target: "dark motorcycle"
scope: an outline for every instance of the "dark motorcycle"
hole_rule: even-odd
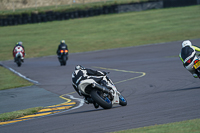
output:
[[[60,63],[61,66],[65,66],[67,62],[68,58],[68,50],[60,50],[59,53],[58,59]]]

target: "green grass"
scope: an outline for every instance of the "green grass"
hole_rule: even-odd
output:
[[[173,41],[189,39],[200,38],[200,21],[199,6],[191,6],[189,7],[172,8],[166,9],[154,10],[108,15],[103,15],[94,17],[61,21],[57,21],[44,23],[13,26],[4,27],[0,27],[0,60],[6,60],[13,59],[12,55],[12,51],[14,44],[18,41],[22,41],[25,47],[27,55],[26,58],[34,57],[38,57],[50,55],[55,55],[58,44],[61,39],[65,39],[69,47],[69,53],[90,51],[102,49],[107,49],[140,45]]]
[[[200,131],[200,119],[195,119],[193,120],[188,120],[180,122],[170,123],[169,124],[157,125],[145,127],[140,128],[132,129],[122,131],[112,132],[115,133],[199,133]]]
[[[1,66],[0,67],[0,90],[3,90],[12,88],[16,88],[20,87],[29,86],[33,85],[33,83],[31,83],[28,81],[16,75],[7,69],[6,69]]]
[[[35,113],[42,109],[44,107],[37,107],[33,108],[30,108],[22,110],[16,111],[5,113],[0,114],[0,120],[1,122],[15,119],[21,117],[22,117],[26,115],[30,115]]]

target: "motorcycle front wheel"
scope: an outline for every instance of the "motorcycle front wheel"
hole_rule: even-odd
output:
[[[122,106],[126,106],[127,104],[127,102],[125,98],[121,95],[119,97],[119,104]]]
[[[102,108],[107,109],[113,108],[112,107],[112,101],[107,97],[103,96],[103,92],[99,91],[98,91],[94,89],[94,90],[91,91],[91,96],[94,101],[99,104]]]

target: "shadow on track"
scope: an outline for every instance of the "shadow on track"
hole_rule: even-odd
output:
[[[186,88],[173,90],[169,90],[165,91],[155,92],[156,93],[160,93],[169,92],[173,92],[184,91],[195,90],[200,89],[200,87],[193,87],[189,88]]]
[[[106,110],[104,111],[111,110],[114,108],[118,108],[122,106],[115,106],[110,109],[102,109],[104,108],[90,110],[81,111],[69,113],[65,112],[64,112],[53,116],[61,116],[72,115],[85,113],[96,112],[98,111],[102,111]]]

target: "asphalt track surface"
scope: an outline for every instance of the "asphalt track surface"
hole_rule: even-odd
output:
[[[198,118],[200,118],[200,80],[193,78],[191,74],[184,68],[181,61],[178,57],[181,47],[181,41],[167,43],[141,46],[90,52],[70,54],[67,66],[59,66],[56,56],[51,56],[39,58],[26,59],[24,64],[19,68],[13,61],[7,61],[1,62],[5,65],[12,68],[31,79],[40,82],[37,86],[57,95],[70,94],[77,98],[82,98],[74,92],[71,83],[71,75],[74,69],[75,65],[80,64],[86,67],[110,72],[109,77],[115,82],[118,89],[123,95],[127,99],[128,103],[126,107],[116,106],[109,110],[105,110],[101,108],[95,109],[92,104],[90,105],[85,104],[79,108],[67,111],[57,114],[7,125],[0,127],[0,132],[3,133],[59,133],[65,132],[70,133],[76,133],[80,132],[85,133],[91,132],[100,133],[110,132],[159,124],[169,123]],[[198,46],[200,40],[198,39],[191,41]],[[106,69],[100,69],[99,67],[102,67]]]

